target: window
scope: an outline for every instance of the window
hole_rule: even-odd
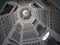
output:
[[[19,29],[15,29],[19,32],[21,31]]]
[[[8,40],[11,42],[10,44],[7,45],[18,45],[19,44],[12,40],[11,39]],[[11,44],[12,43],[12,44]]]
[[[42,28],[43,28],[39,23],[36,28],[39,33]]]
[[[24,45],[40,45],[40,42],[35,42],[35,43],[23,44]]]
[[[15,30],[12,36],[12,38],[19,42],[20,40],[20,34],[16,31]]]
[[[24,41],[25,39],[36,38],[37,36],[36,32],[34,31],[28,31],[30,32],[25,32],[24,31],[23,36]]]
[[[34,3],[33,6],[37,8],[41,8],[38,4]]]
[[[7,44],[10,45],[14,45],[12,44]]]
[[[53,37],[49,37],[51,38],[46,41],[47,45],[53,45],[51,44],[56,45],[60,45],[60,42],[56,41]]]
[[[32,24],[34,24],[35,25],[38,21],[35,19]]]
[[[16,30],[20,32],[22,29],[21,23],[20,25],[19,22],[16,26]]]
[[[13,11],[13,12],[17,10],[15,9],[19,8],[16,6],[14,10]]]
[[[8,4],[4,7],[4,9],[1,14],[2,15],[3,15],[10,12],[13,7],[12,5]]]

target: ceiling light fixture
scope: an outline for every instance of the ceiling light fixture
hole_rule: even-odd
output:
[[[48,32],[43,36],[42,41],[45,41],[49,36],[50,32]]]

